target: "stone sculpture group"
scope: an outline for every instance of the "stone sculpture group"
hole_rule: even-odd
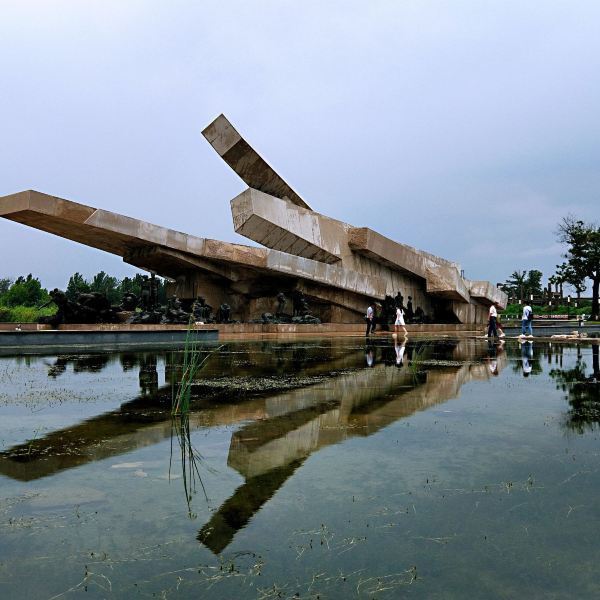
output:
[[[202,296],[197,296],[191,303],[182,301],[175,294],[169,298],[166,305],[159,306],[157,293],[158,285],[153,274],[150,279],[144,275],[140,297],[131,292],[124,293],[120,305],[112,305],[104,294],[96,292],[78,294],[74,300],[69,299],[63,290],[55,289],[49,292],[51,298],[45,305],[55,303],[58,312],[49,317],[41,317],[39,322],[49,324],[55,328],[62,324],[87,324],[120,323],[145,324],[190,324],[231,323],[231,306],[223,301],[214,315],[213,309]],[[284,292],[277,294],[277,313],[264,312],[260,319],[253,322],[270,323],[320,323],[319,319],[311,315],[306,299],[302,294],[297,292],[293,295],[294,315],[287,315],[284,310],[287,301]]]

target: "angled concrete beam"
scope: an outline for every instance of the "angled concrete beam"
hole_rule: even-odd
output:
[[[216,272],[214,264],[207,270],[197,259],[209,260],[222,268],[221,273],[225,273],[225,268],[231,266],[252,269],[257,274],[279,274],[324,284],[332,287],[382,300],[385,295],[385,282],[381,277],[364,275],[355,271],[278,251],[196,237],[115,213],[98,209],[34,191],[27,191],[0,198],[0,216],[122,257],[141,268],[156,271],[166,276],[172,275],[164,270],[171,264],[176,271],[195,266],[201,270]],[[169,262],[159,269],[160,262],[157,258],[160,252]]]
[[[463,302],[469,302],[470,298],[469,289],[456,268],[437,265],[428,265],[426,269],[426,287],[427,293],[441,298]]]
[[[255,189],[249,188],[231,201],[231,207],[235,231],[243,236],[272,249],[330,264],[341,260],[342,245],[346,238],[345,231],[341,223],[304,208],[296,206]]]
[[[248,186],[276,197],[288,201],[293,204],[310,210],[310,206],[286,183],[248,143],[237,131],[224,115],[220,115],[202,131],[203,135],[219,155],[238,175]]]
[[[506,307],[508,300],[507,294],[488,281],[480,281],[469,281],[470,289],[470,293],[472,297],[484,303],[492,304],[493,303],[497,303],[502,310]]]
[[[350,228],[348,243],[353,251],[394,268],[419,277],[425,280],[427,293],[446,299],[468,302],[470,298],[468,287],[460,275],[458,265],[436,256],[396,242],[368,228]]]

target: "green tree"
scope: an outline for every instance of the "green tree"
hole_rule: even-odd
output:
[[[541,281],[543,276],[542,272],[535,269],[527,271],[515,270],[509,278],[499,287],[510,296],[523,300],[529,298],[531,295],[540,296],[543,292]]]
[[[0,278],[0,298],[5,295],[8,291],[12,283],[12,280],[8,278]]]
[[[521,300],[524,298],[527,272],[523,271],[515,270],[512,274],[501,287],[506,293]]]
[[[49,297],[47,291],[42,287],[38,278],[34,278],[31,273],[25,277],[21,276],[17,278],[4,295],[4,300],[7,306],[35,306],[43,302],[47,301]]]
[[[86,293],[90,292],[90,285],[79,272],[74,273],[70,278],[65,292],[68,299],[75,301],[79,293]]]
[[[565,263],[562,265],[557,266],[556,281],[568,284],[574,289],[577,295],[577,299],[580,299],[580,295],[586,289],[585,278],[581,278],[569,264]]]
[[[525,292],[527,296],[531,295],[538,296],[542,295],[543,290],[541,282],[543,275],[541,271],[534,269],[528,272],[527,278],[525,284]]]
[[[559,225],[557,234],[559,241],[568,246],[565,256],[566,262],[556,268],[571,275],[574,280],[580,283],[587,279],[592,281],[592,305],[591,312],[596,321],[599,317],[600,267],[600,227],[592,223],[586,223],[570,215],[563,218]]]
[[[102,271],[94,276],[90,284],[90,291],[100,293],[106,296],[110,303],[117,303],[120,301],[119,286],[119,282],[117,278],[109,275]]]

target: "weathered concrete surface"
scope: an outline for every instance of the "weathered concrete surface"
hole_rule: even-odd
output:
[[[190,269],[211,273],[229,281],[238,281],[243,276],[247,279],[269,273],[314,281],[335,288],[380,299],[385,296],[386,282],[376,276],[367,276],[355,271],[274,250],[253,247],[197,237],[115,213],[91,207],[30,190],[0,198],[0,216],[121,256],[128,262],[142,268],[155,271],[161,275],[175,279]]]
[[[342,248],[346,241],[346,237],[343,225],[339,222],[254,189],[247,189],[231,201],[231,206],[234,228],[236,232],[254,241],[272,249],[330,264],[340,261]]]
[[[469,281],[469,290],[471,297],[472,297],[487,304],[497,303],[501,308],[506,308],[507,299],[507,295],[489,281]]]
[[[456,264],[406,245],[394,241],[368,228],[363,227],[350,229],[348,244],[355,251],[377,261],[383,262],[392,268],[396,268],[426,280],[427,293],[438,295],[444,298],[468,302],[470,298],[469,292]]]
[[[290,187],[242,137],[224,115],[221,115],[203,130],[202,134],[221,157],[240,177],[249,187],[259,190],[281,199],[285,199],[295,205],[310,209],[309,205]]]
[[[234,229],[239,233],[267,247],[279,250],[289,254],[310,258],[325,263],[342,262],[342,266],[355,269],[355,262],[348,251],[350,249],[386,266],[425,279],[427,293],[450,300],[469,302],[470,296],[467,284],[460,275],[458,265],[432,255],[393,241],[367,228],[354,228],[342,222],[288,203],[253,189],[248,189],[231,201]]]
[[[440,322],[485,323],[489,304],[506,305],[506,295],[489,282],[465,280],[458,264],[394,241],[366,227],[357,228],[313,211],[267,163],[248,144],[222,114],[202,132],[218,154],[251,187],[231,201],[235,231],[266,247],[258,248],[197,237],[118,214],[30,190],[0,198],[0,216],[121,256],[126,262],[172,279],[169,290],[183,298],[192,298],[200,294],[215,308],[225,301],[232,307],[234,318],[255,319],[263,312],[273,312],[278,291],[290,294],[299,290],[304,291],[319,317],[360,322],[368,303],[402,295],[405,307],[410,299],[414,310]]]

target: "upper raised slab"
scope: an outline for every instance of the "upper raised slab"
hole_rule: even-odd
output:
[[[294,205],[254,189],[248,189],[232,200],[231,205],[234,227],[236,232],[254,241],[272,249],[330,264],[341,260],[342,245],[346,239],[345,232],[341,223],[312,211]]]
[[[202,131],[203,135],[219,155],[238,175],[248,186],[306,209],[311,210],[310,206],[282,179],[268,163],[263,159],[237,131],[224,115],[220,115]]]

